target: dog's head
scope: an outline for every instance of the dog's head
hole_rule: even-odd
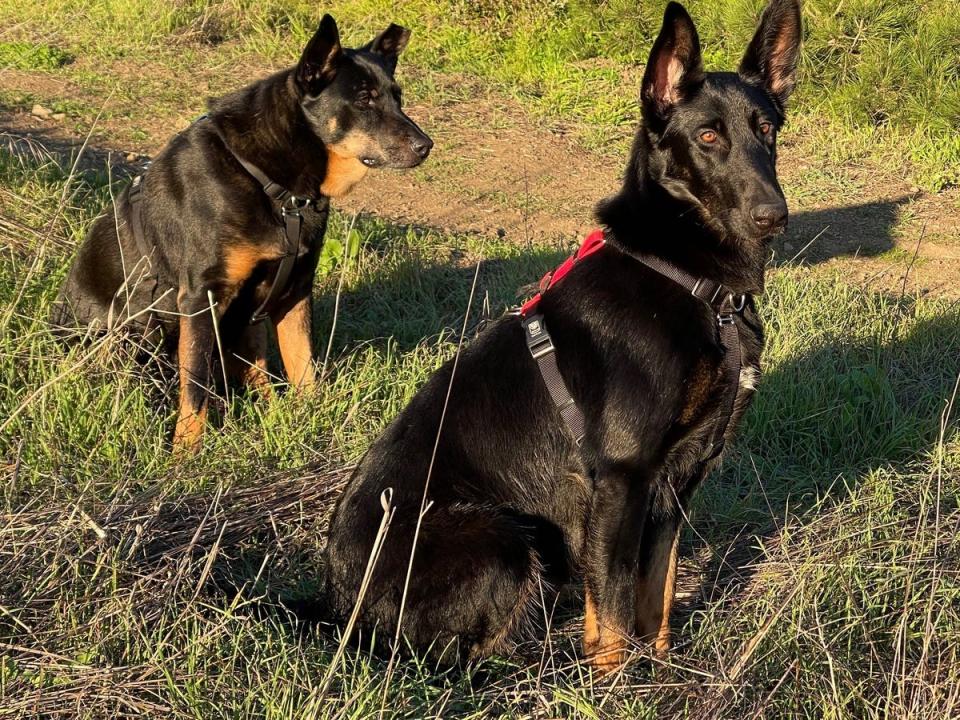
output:
[[[785,116],[785,104],[794,87],[801,32],[799,0],[770,0],[737,73],[704,73],[698,36],[692,19],[681,5],[672,1],[666,9],[662,29],[652,49],[643,80],[641,94],[644,129],[649,139],[648,170],[650,178],[674,197],[695,207],[703,221],[722,236],[761,242],[784,229],[787,219],[787,206],[776,175],[776,138]]]
[[[332,165],[351,175],[362,175],[364,169],[382,167],[407,168],[419,165],[428,155],[434,143],[401,109],[401,90],[394,78],[398,57],[408,42],[410,31],[393,23],[367,45],[357,49],[342,48],[336,23],[330,15],[324,15],[316,32],[306,46],[293,74],[303,113],[316,136],[325,144]]]

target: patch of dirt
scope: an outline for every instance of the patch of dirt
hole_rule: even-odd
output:
[[[431,157],[414,171],[374,171],[338,205],[348,212],[365,211],[400,222],[458,232],[501,234],[518,241],[561,240],[571,244],[592,228],[594,204],[618,188],[626,158],[588,151],[569,138],[544,128],[522,111],[515,101],[488,94],[468,100],[411,106],[406,110],[436,141]],[[808,160],[809,141],[795,133],[786,137],[780,155],[780,173],[791,207],[790,230],[773,244],[776,263],[826,264],[881,289],[931,292],[952,297],[960,297],[960,188],[931,195],[871,166],[820,167]],[[137,128],[149,127],[149,142],[130,137],[131,120],[120,115],[102,118],[91,141],[101,149],[120,146],[115,156],[136,163],[194,116],[196,108],[167,107],[135,122]],[[34,117],[28,111],[0,111],[0,131],[67,149],[81,141],[75,124]],[[40,97],[57,97],[91,104],[99,100],[77,84],[42,73],[17,71],[4,74],[4,85]],[[199,83],[216,92],[223,80],[210,78]],[[244,65],[244,75],[257,76],[265,71]],[[137,68],[111,68],[111,72],[144,72]],[[157,104],[145,99],[141,108]],[[199,104],[194,97],[186,105]]]
[[[436,145],[429,159],[413,173],[388,171],[369,174],[362,184],[340,203],[347,210],[364,210],[401,220],[458,232],[505,233],[506,237],[526,241],[545,238],[579,239],[593,227],[593,208],[597,201],[618,189],[622,168],[609,158],[588,153],[568,138],[539,129],[513,102],[492,100],[494,104],[460,103],[439,108],[413,107],[408,112],[433,138]]]

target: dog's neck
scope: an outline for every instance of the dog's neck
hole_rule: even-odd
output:
[[[300,107],[300,100],[293,81],[292,71],[283,71],[219,99],[212,104],[209,115],[234,153],[257,166],[272,180],[296,195],[313,198],[332,195],[325,191],[324,184],[329,167],[327,149],[307,124]]]
[[[762,243],[729,236],[705,222],[696,206],[676,199],[655,180],[649,166],[650,141],[642,127],[637,136],[621,190],[597,205],[597,218],[626,250],[654,255],[670,262],[695,276],[701,276],[722,283],[736,292],[755,294],[763,291],[766,250]]]

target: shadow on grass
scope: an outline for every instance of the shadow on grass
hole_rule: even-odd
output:
[[[899,198],[790,214],[789,228],[784,235],[776,239],[773,244],[775,265],[804,264],[815,264],[837,257],[864,256],[876,256],[893,249],[896,243],[894,234],[901,208],[911,200],[911,196],[903,196]]]
[[[688,596],[676,608],[678,628],[708,602],[733,594],[756,576],[763,547],[773,547],[785,520],[792,518],[810,519],[810,512],[821,513],[840,503],[876,470],[906,471],[933,448],[940,435],[943,414],[960,374],[960,306],[953,304],[928,317],[913,320],[914,301],[872,293],[862,299],[875,310],[890,313],[886,322],[850,342],[851,328],[839,325],[831,336],[765,372],[757,396],[741,428],[736,446],[719,471],[706,481],[696,500],[692,524],[696,531],[687,530],[681,548],[681,566],[687,565],[688,576],[679,583]],[[705,566],[699,559],[708,545],[710,552]],[[847,325],[857,323],[857,314],[851,313]]]

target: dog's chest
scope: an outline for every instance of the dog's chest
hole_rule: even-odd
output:
[[[681,430],[678,437],[682,437],[674,451],[696,455],[703,452],[718,428],[722,431],[725,441],[730,438],[757,388],[760,378],[760,357],[763,340],[759,322],[752,313],[749,322],[745,319],[739,321],[739,341],[740,349],[739,362],[731,368],[729,357],[725,354],[718,359],[698,358],[693,362],[684,384],[680,411],[677,416],[677,424]],[[731,391],[735,393],[731,410],[729,395]]]
[[[273,297],[281,297],[288,288],[299,282],[305,273],[313,275],[323,243],[327,218],[327,208],[317,209],[310,207],[302,210],[302,224],[298,238],[288,239],[282,226],[273,223],[265,228],[256,239],[240,238],[227,244],[223,251],[221,266],[224,283],[225,299],[230,301],[241,296],[260,303],[267,297],[278,278],[285,257],[293,255],[293,264],[284,284],[289,287],[278,288]]]

